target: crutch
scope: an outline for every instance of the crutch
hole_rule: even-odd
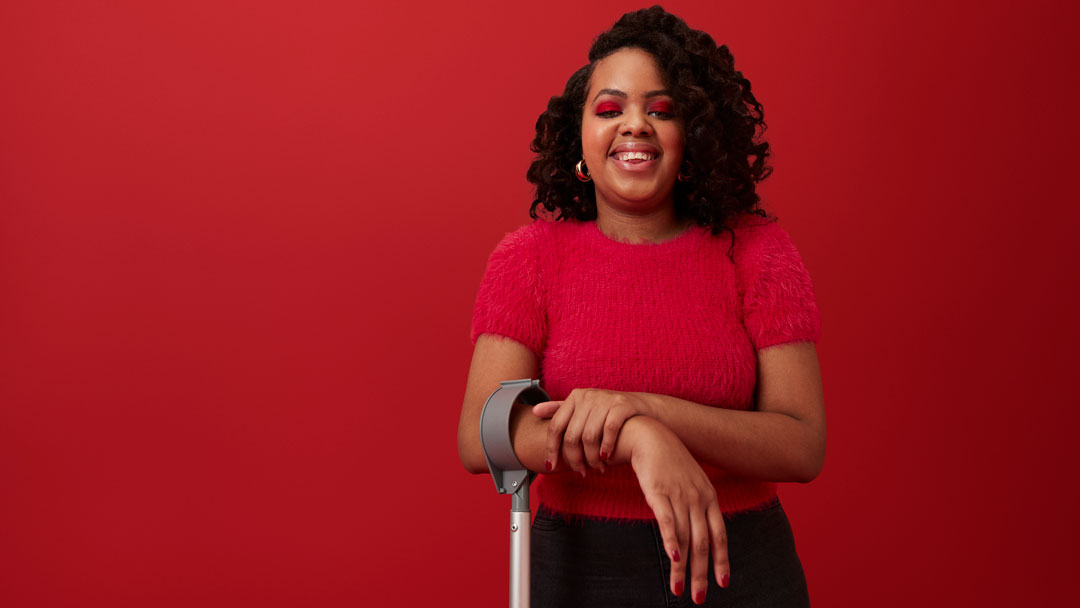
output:
[[[531,515],[529,500],[529,487],[535,475],[519,462],[512,447],[509,424],[512,407],[517,402],[532,406],[549,400],[548,394],[539,387],[539,380],[522,379],[500,382],[500,387],[491,394],[485,403],[481,416],[480,432],[483,451],[491,474],[499,494],[512,494],[510,530],[511,558],[510,563],[510,608],[530,608],[530,549]]]

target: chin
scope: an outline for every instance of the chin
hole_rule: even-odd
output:
[[[660,196],[659,192],[650,190],[645,192],[632,191],[630,192],[622,191],[624,192],[615,192],[616,195],[623,200],[631,202],[644,202],[658,198]]]
[[[665,189],[658,183],[652,182],[648,184],[630,185],[622,187],[616,187],[611,191],[614,195],[624,200],[637,202],[651,200],[664,197]]]

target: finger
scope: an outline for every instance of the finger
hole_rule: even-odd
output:
[[[690,525],[691,542],[690,547],[691,554],[690,561],[692,598],[695,604],[703,604],[708,586],[708,561],[710,545],[710,538],[707,518],[705,510],[699,499],[689,503]]]
[[[560,449],[563,443],[563,439],[566,425],[573,413],[573,405],[568,403],[564,403],[550,420],[549,424],[545,450],[546,466],[550,463],[548,470],[552,470],[558,465]]]
[[[730,566],[728,552],[728,541],[725,521],[718,505],[715,501],[708,507],[707,514],[712,544],[712,554],[714,574],[717,583],[722,587],[728,587],[730,583]]]
[[[681,559],[676,569],[672,563],[672,582],[674,583],[676,575],[678,578],[680,591],[684,588],[686,573],[686,564],[690,560],[689,549],[690,523],[686,505],[680,499],[672,499],[671,501],[675,523],[675,529],[679,545],[679,552]]]
[[[622,408],[612,408],[608,413],[604,423],[603,432],[603,438],[600,447],[600,452],[599,456],[602,461],[606,461],[609,456],[613,454],[618,435],[622,427],[631,415],[631,410]]]
[[[561,402],[559,401],[549,401],[534,405],[532,408],[532,413],[540,418],[546,419],[552,417],[559,409]]]
[[[581,458],[580,451],[580,443],[575,447],[564,442],[561,447],[561,458],[566,463],[568,468],[581,475],[581,470],[575,469],[573,467],[570,463],[575,462],[575,457],[579,462]]]
[[[563,457],[570,468],[584,477],[586,477],[587,467],[581,445],[579,441],[572,443],[565,441],[563,443]]]
[[[676,526],[676,520],[671,503],[665,495],[646,494],[646,499],[656,518],[666,553],[671,562],[670,590],[677,596],[681,596],[684,588],[684,575],[685,569]]]
[[[605,420],[609,411],[602,407],[595,407],[590,410],[582,431],[582,444],[585,456],[590,466],[603,472],[607,469],[600,456],[600,443],[604,430]]]
[[[588,412],[584,411],[580,403],[574,403],[574,412],[566,426],[563,442],[570,467],[584,476],[586,471],[585,456],[581,442],[581,435]]]

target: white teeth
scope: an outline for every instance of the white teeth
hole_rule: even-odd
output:
[[[632,159],[651,160],[655,158],[655,154],[644,152],[624,152],[616,155],[617,160],[627,161]]]

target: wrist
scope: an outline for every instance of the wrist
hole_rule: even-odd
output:
[[[631,464],[633,458],[636,451],[640,450],[645,440],[650,434],[655,433],[658,426],[663,426],[657,420],[645,415],[636,415],[626,420],[620,430],[615,447],[614,452],[608,462],[612,464]]]
[[[633,393],[640,399],[639,414],[658,420],[657,413],[659,409],[659,400],[660,396],[654,393],[642,392]]]

